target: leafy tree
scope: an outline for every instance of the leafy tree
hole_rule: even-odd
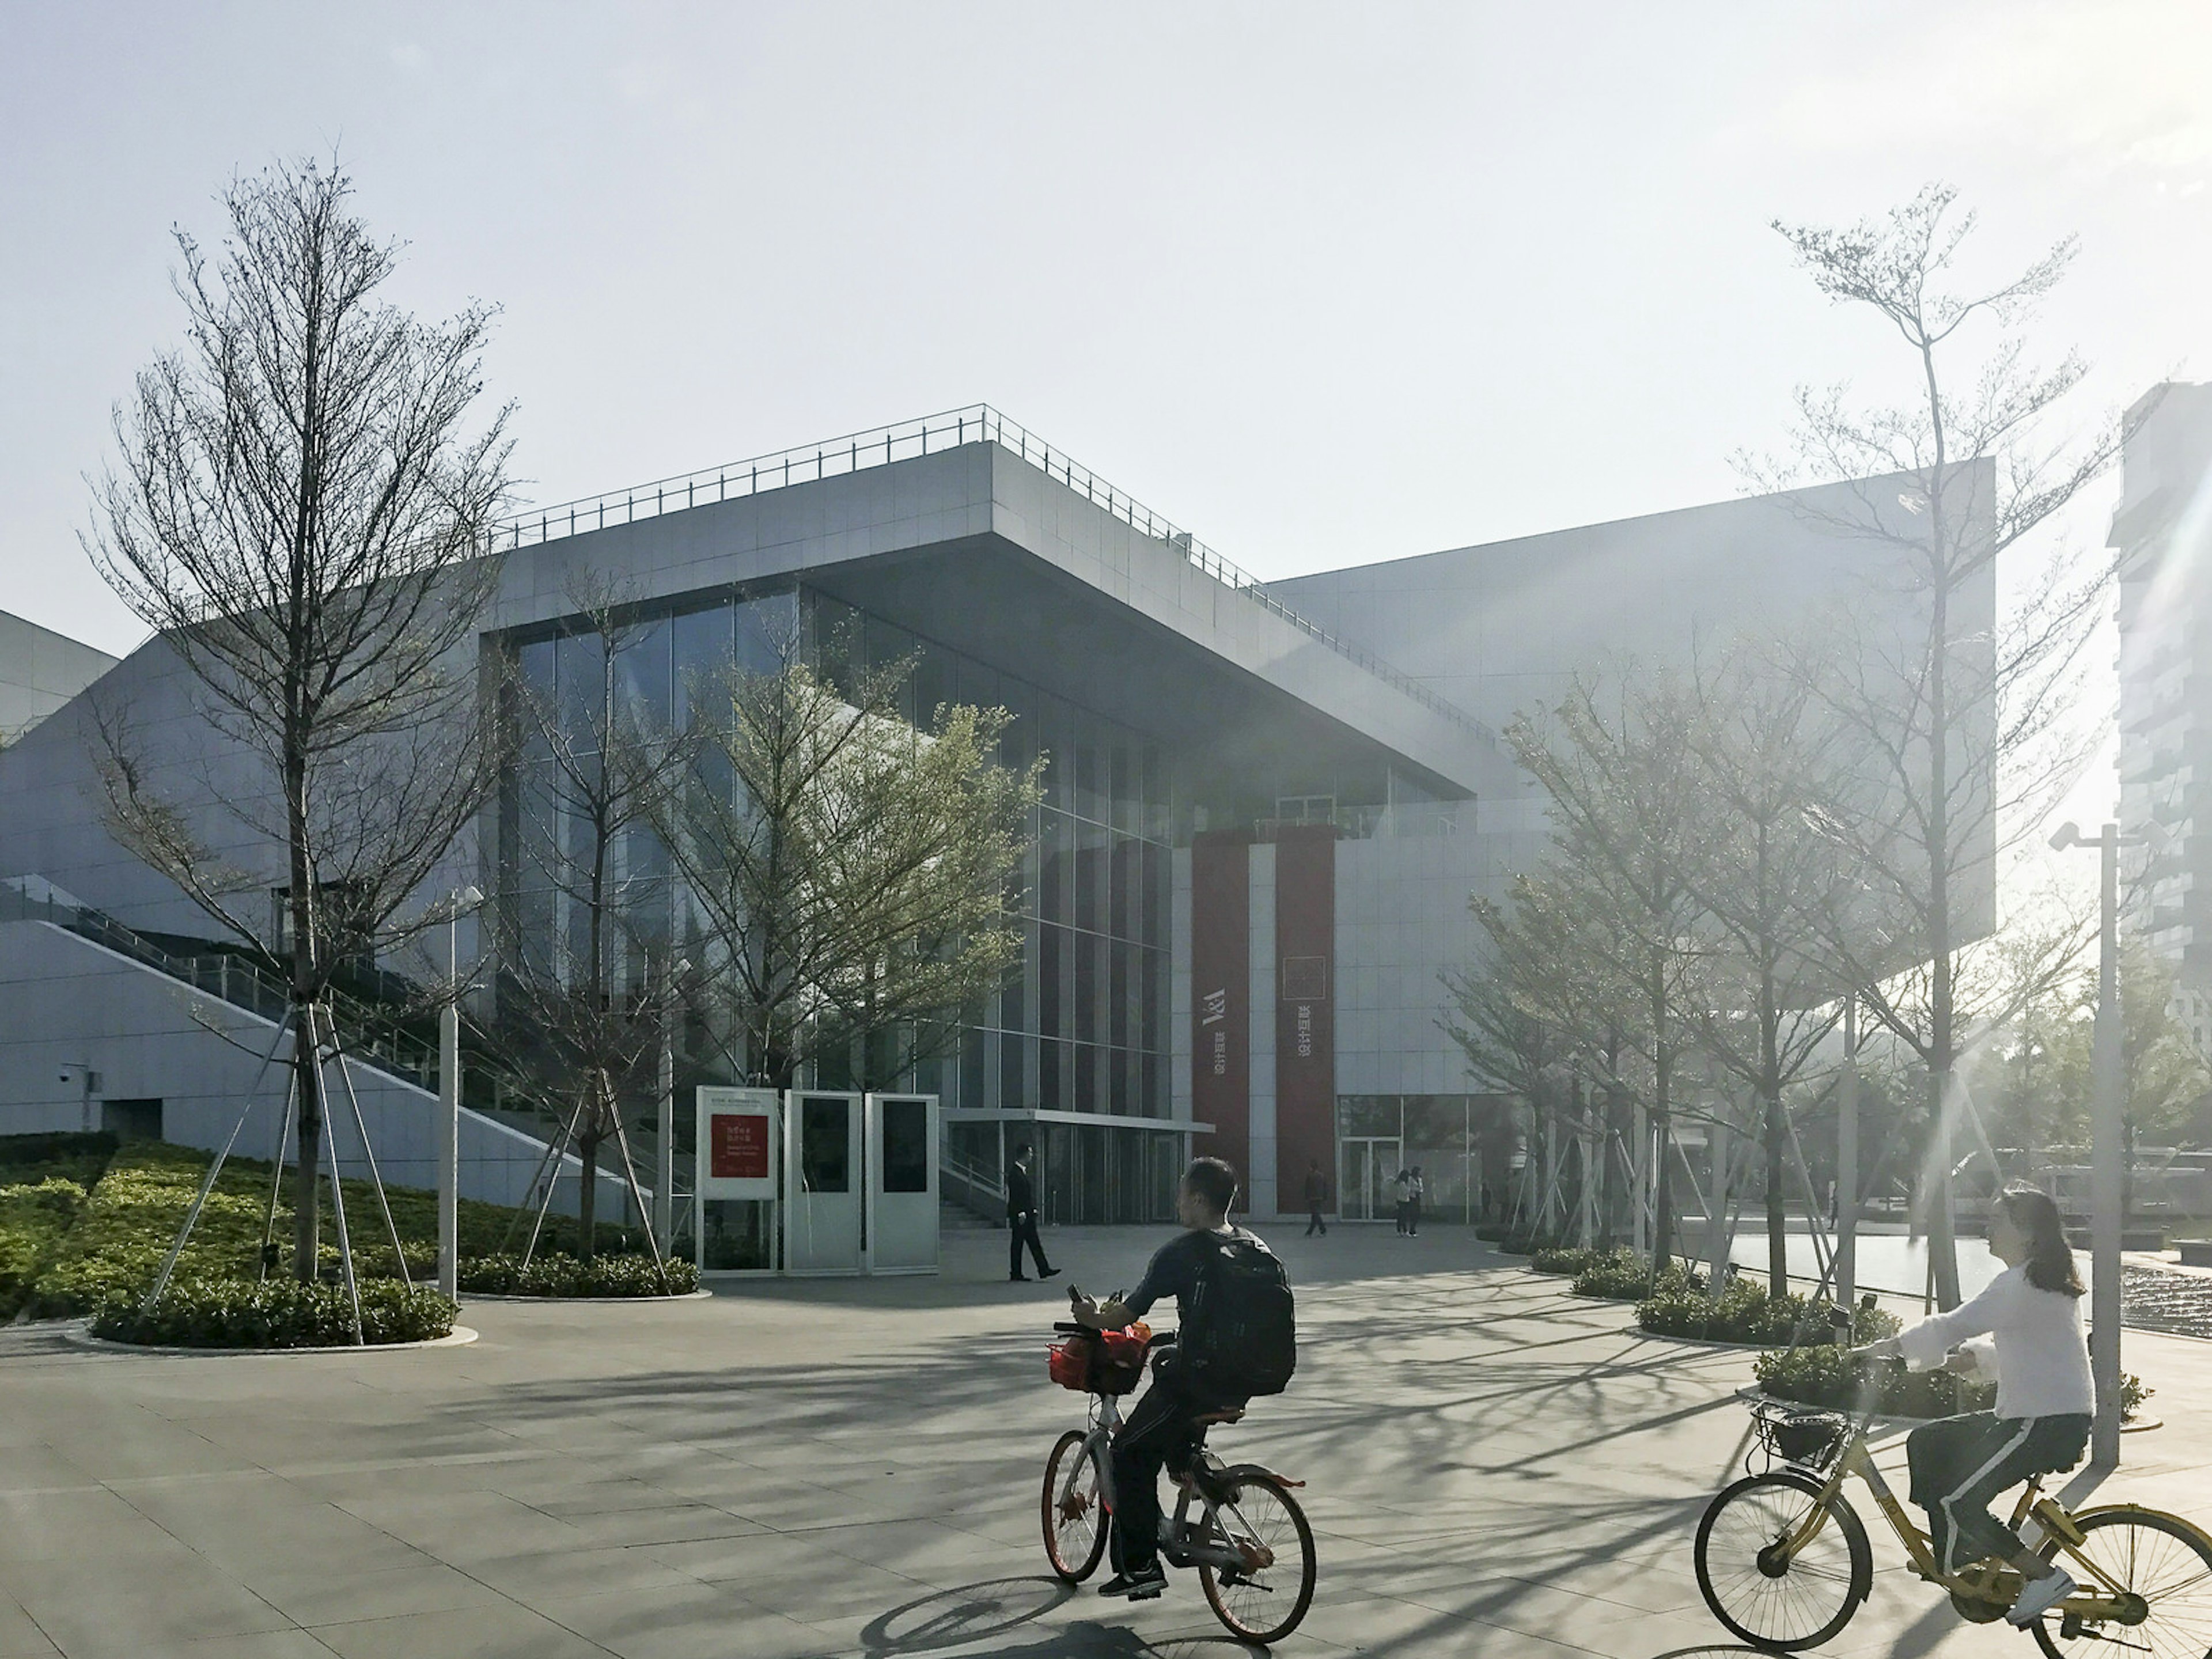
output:
[[[867,1081],[879,1083],[954,1040],[951,1014],[994,989],[1022,945],[1004,897],[1017,880],[1042,763],[1014,773],[991,758],[1009,717],[1004,710],[942,706],[925,732],[900,714],[911,659],[849,672],[840,693],[804,663],[796,631],[777,644],[780,659],[769,672],[737,667],[695,695],[702,714],[684,775],[661,812],[661,826],[702,933],[706,991],[744,1076],[779,1090],[791,1088],[802,1066],[860,1042]],[[891,1030],[905,1034],[894,1052],[868,1038]]]
[[[474,304],[443,324],[423,324],[380,298],[397,252],[349,212],[347,176],[310,161],[277,166],[223,192],[229,230],[217,258],[178,230],[186,342],[140,372],[133,400],[114,416],[119,457],[100,482],[88,549],[105,578],[195,681],[208,725],[229,752],[197,757],[216,787],[212,805],[177,798],[121,710],[98,710],[97,747],[113,833],[289,987],[297,1096],[296,1158],[302,1172],[317,1169],[326,1114],[319,1052],[334,1036],[327,1008],[334,975],[407,939],[424,922],[413,898],[483,802],[494,772],[477,737],[471,641],[497,576],[486,532],[507,492],[505,409],[471,429],[490,310]],[[304,1282],[317,1265],[319,1182],[296,1182],[293,1266]],[[226,851],[241,842],[281,849],[276,866]],[[280,927],[265,915],[272,888],[283,896]],[[162,766],[191,772],[191,757],[169,757]]]

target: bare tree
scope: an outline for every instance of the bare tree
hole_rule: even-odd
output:
[[[1841,229],[1776,224],[1820,290],[1835,302],[1867,308],[1898,337],[1915,389],[1897,406],[1862,409],[1841,389],[1800,391],[1794,463],[1746,468],[1760,485],[1777,489],[1810,477],[1849,482],[1833,508],[1800,500],[1800,509],[1876,550],[1866,592],[1836,611],[1840,671],[1818,682],[1831,712],[1856,729],[1864,761],[1832,793],[1825,823],[1862,872],[1867,893],[1842,913],[1831,942],[1874,1015],[1919,1057],[1936,1133],[1926,1186],[1938,1298],[1948,1308],[1960,1298],[1949,1191],[1954,1074],[1961,1053],[2058,963],[2042,963],[1991,1006],[1962,1000],[1962,959],[1993,896],[1999,858],[2075,777],[2087,735],[2067,724],[2081,655],[2107,574],[2057,556],[2002,616],[1989,609],[1997,561],[2060,513],[2118,454],[2122,434],[2108,422],[2081,438],[2062,429],[2060,410],[2086,371],[2077,356],[2037,369],[2010,332],[2061,280],[2075,251],[2069,238],[2010,280],[1975,290],[1955,285],[1953,264],[1975,223],[1948,186],[1930,185],[1883,220]],[[1976,348],[1983,323],[2001,331]]]
[[[252,788],[230,777],[195,800],[166,793],[158,761],[118,710],[104,710],[98,741],[111,822],[119,839],[289,983],[297,1090],[295,1270],[304,1280],[317,1266],[318,1168],[325,1113],[318,1049],[331,1034],[325,1006],[334,974],[409,935],[412,898],[480,805],[492,773],[477,737],[472,634],[496,578],[486,532],[506,493],[505,409],[471,430],[490,311],[473,305],[444,324],[425,325],[379,299],[397,254],[349,212],[346,175],[306,161],[234,182],[222,198],[230,226],[215,261],[181,229],[176,289],[187,311],[186,343],[140,373],[135,399],[114,416],[119,459],[101,480],[88,549],[108,582],[191,673],[208,724],[262,775]],[[241,828],[253,843],[282,850],[278,869],[225,855]],[[270,927],[264,908],[272,887],[281,894],[283,927]]]
[[[1856,876],[1808,818],[1842,749],[1841,734],[1820,706],[1806,678],[1780,672],[1766,652],[1741,646],[1715,665],[1698,665],[1682,682],[1655,684],[1646,696],[1688,698],[1691,705],[1697,832],[1691,837],[1687,880],[1700,908],[1699,932],[1713,946],[1696,955],[1695,993],[1686,1002],[1702,1044],[1720,1066],[1750,1089],[1763,1147],[1770,1295],[1778,1298],[1788,1292],[1786,1195],[1791,1134],[1784,1095],[1806,1071],[1839,1018],[1842,982],[1819,923],[1842,909],[1842,895]]]
[[[865,1066],[894,1074],[948,1040],[953,1012],[991,992],[1020,951],[1020,936],[1004,901],[1018,874],[1029,815],[1039,797],[1039,767],[1010,772],[990,757],[1008,717],[1004,711],[942,707],[926,732],[901,716],[910,659],[854,672],[839,694],[805,666],[796,632],[775,644],[781,659],[769,672],[736,668],[694,698],[702,713],[689,773],[665,810],[663,829],[702,933],[708,997],[721,1005],[742,1073],[757,1083],[787,1090],[805,1064],[859,1042]],[[874,1039],[894,1030],[906,1033],[889,1061]]]
[[[1652,1265],[1655,1275],[1664,1264],[1672,1235],[1671,1131],[1677,1065],[1690,1033],[1685,1019],[1686,978],[1699,906],[1690,880],[1695,822],[1693,724],[1680,703],[1632,698],[1622,690],[1610,710],[1595,684],[1579,681],[1546,727],[1523,717],[1505,733],[1516,759],[1547,790],[1559,857],[1592,895],[1602,895],[1601,909],[1621,951],[1620,975],[1634,991],[1613,1024],[1641,1036],[1649,1068],[1646,1098],[1662,1150],[1655,1181]]]
[[[572,592],[568,659],[556,686],[533,684],[508,665],[498,693],[515,769],[503,799],[521,890],[503,894],[495,916],[501,1038],[531,1087],[562,1125],[554,1145],[573,1151],[580,1163],[578,1256],[587,1262],[595,1253],[599,1164],[605,1143],[615,1143],[632,1194],[638,1186],[622,1108],[656,1072],[661,1045],[690,988],[690,967],[679,960],[672,930],[671,870],[653,820],[682,776],[689,751],[671,730],[667,712],[633,688],[625,664],[653,635],[617,587],[595,581]],[[655,1239],[646,1231],[657,1261],[665,1242]]]

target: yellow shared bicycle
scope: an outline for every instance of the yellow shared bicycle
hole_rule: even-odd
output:
[[[2002,1619],[2022,1588],[2022,1574],[1995,1559],[1971,1565],[1956,1576],[1942,1573],[1929,1543],[1878,1469],[1867,1440],[1872,1413],[1856,1418],[1760,1401],[1754,1404],[1755,1452],[1765,1451],[1769,1468],[1723,1488],[1706,1509],[1695,1537],[1696,1579],[1709,1608],[1732,1633],[1759,1648],[1780,1653],[1821,1645],[1842,1632],[1871,1589],[1873,1565],[1867,1530],[1844,1491],[1853,1476],[1864,1482],[1920,1577],[1947,1589],[1958,1613],[1974,1623]],[[2014,1531],[2033,1520],[2042,1534],[2036,1552],[2047,1560],[2062,1559],[2080,1587],[2027,1628],[2053,1659],[2145,1653],[2157,1659],[2212,1659],[2212,1538],[2185,1518],[2132,1504],[2106,1504],[2074,1513],[2041,1490],[2039,1479],[2029,1481],[2010,1516]]]

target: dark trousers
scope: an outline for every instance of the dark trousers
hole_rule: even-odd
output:
[[[1121,1573],[1149,1570],[1156,1560],[1162,1516],[1158,1483],[1163,1467],[1180,1475],[1196,1452],[1204,1433],[1194,1419],[1212,1412],[1231,1408],[1243,1402],[1204,1401],[1175,1386],[1171,1366],[1156,1370],[1151,1384],[1126,1418],[1113,1440],[1111,1453],[1115,1504],[1109,1539],[1115,1567]]]
[[[1316,1231],[1325,1236],[1328,1231],[1320,1200],[1314,1200],[1310,1205],[1310,1224],[1305,1235],[1311,1237]]]
[[[1011,1213],[1008,1218],[1010,1277],[1022,1276],[1022,1249],[1026,1243],[1039,1276],[1050,1269],[1038,1235],[1036,1211]]]
[[[1406,1231],[1410,1234],[1417,1236],[1421,1210],[1421,1199],[1417,1196],[1408,1200],[1406,1207]]]
[[[1395,1211],[1396,1232],[1402,1235],[1409,1231],[1409,1220],[1413,1206],[1409,1199],[1396,1200]]]
[[[1907,1442],[1911,1500],[1927,1510],[1936,1565],[1948,1575],[1988,1556],[2010,1556],[2025,1547],[2018,1536],[1989,1511],[1996,1494],[2034,1475],[2071,1468],[2086,1450],[2091,1419],[2086,1413],[2029,1419],[2000,1419],[1984,1411],[1924,1424],[1911,1431]]]

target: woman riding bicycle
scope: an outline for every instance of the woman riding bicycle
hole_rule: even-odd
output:
[[[1991,1207],[1987,1244],[2006,1268],[1984,1291],[1958,1308],[1856,1352],[1869,1358],[1901,1354],[1913,1370],[1945,1369],[1986,1378],[1993,1370],[1997,1388],[1995,1409],[1929,1422],[1912,1431],[1906,1443],[1913,1500],[1927,1510],[1937,1565],[1948,1575],[1982,1558],[2002,1557],[2027,1581],[2007,1616],[2015,1626],[2027,1626],[2078,1588],[2070,1575],[2029,1549],[1988,1508],[1996,1492],[2033,1476],[2073,1468],[2086,1449],[2094,1409],[2094,1388],[2078,1302],[2084,1293],[2054,1200],[2040,1190],[2015,1187],[2001,1193]]]

